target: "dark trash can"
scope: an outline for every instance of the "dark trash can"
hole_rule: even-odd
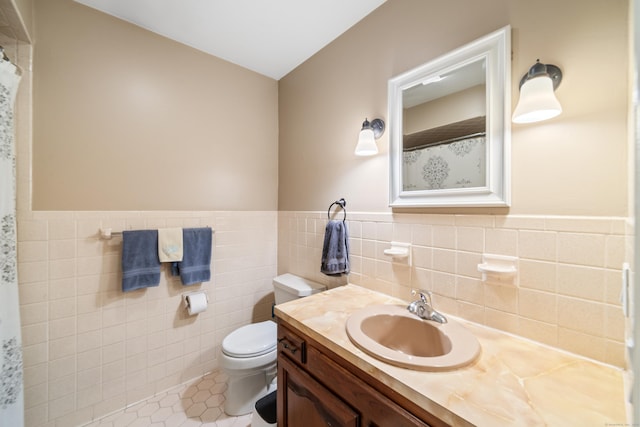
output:
[[[277,413],[277,391],[273,391],[260,399],[256,402],[255,407],[255,411],[266,423],[275,425],[277,421],[276,417]]]

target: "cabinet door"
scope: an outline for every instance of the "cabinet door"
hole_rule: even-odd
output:
[[[324,427],[328,426],[335,427],[359,427],[359,418],[357,413],[340,399],[311,377],[284,357],[278,357],[278,414],[280,427]]]
[[[429,427],[429,424],[422,421],[377,391],[330,358],[311,345],[308,350],[309,364],[313,366],[311,371],[313,375],[329,387],[333,393],[340,396],[342,400],[358,410],[361,424],[368,427]]]

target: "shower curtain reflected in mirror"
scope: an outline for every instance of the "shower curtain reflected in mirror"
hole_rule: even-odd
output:
[[[20,78],[16,73],[16,67],[8,61],[0,59],[0,427],[19,427],[24,425],[23,373],[18,292],[16,226],[16,164],[14,134],[14,120],[13,111],[15,98]]]

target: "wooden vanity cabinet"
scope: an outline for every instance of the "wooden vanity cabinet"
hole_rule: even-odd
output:
[[[381,382],[340,357],[279,318],[278,329],[278,375],[277,410],[279,427],[347,427],[438,427],[448,425],[399,395]]]

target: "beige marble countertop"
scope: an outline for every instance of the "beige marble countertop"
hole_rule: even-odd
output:
[[[351,313],[365,306],[376,304],[407,304],[398,299],[350,284],[305,298],[278,305],[275,309],[276,315],[361,369],[373,375],[397,392],[420,405],[439,418],[453,425],[502,426],[605,426],[614,424],[623,425],[626,421],[623,384],[622,370],[453,317],[476,336],[482,347],[481,357],[473,365],[451,372],[419,372],[390,365],[367,355],[351,343],[345,329],[345,322]]]

